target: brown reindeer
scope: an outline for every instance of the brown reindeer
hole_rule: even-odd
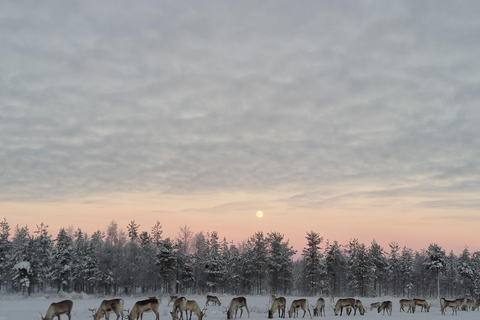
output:
[[[322,312],[324,317],[325,315],[325,301],[322,297],[318,298],[315,306],[313,309],[313,315],[316,316],[322,316]]]
[[[124,304],[124,300],[120,299],[113,299],[111,300],[103,300],[100,305],[93,317],[94,319],[95,320],[100,320],[104,314],[106,319],[107,320],[109,319],[109,314],[110,312],[114,312],[117,316],[116,320],[117,320],[121,317],[122,320],[124,317],[123,310]]]
[[[392,305],[393,305],[391,301],[383,301],[379,307],[378,308],[378,312],[379,314],[382,310],[384,316],[386,310],[387,314],[388,315],[392,316]]]
[[[206,309],[200,310],[200,308],[195,300],[187,300],[186,307],[186,311],[190,311],[190,315],[188,320],[191,320],[192,314],[193,313],[195,313],[197,316],[198,320],[202,320],[205,313],[204,313]]]
[[[285,318],[286,299],[284,297],[280,297],[274,299],[271,305],[271,307],[269,307],[268,314],[268,318],[273,318],[273,316],[278,309],[279,318]]]
[[[250,318],[249,312],[246,299],[245,297],[238,297],[232,299],[228,309],[227,312],[227,319],[231,319],[233,318],[233,314],[235,314],[235,320],[237,317],[238,308],[241,312],[240,317],[240,319],[243,313],[243,308],[244,306],[247,311],[248,315],[248,318]]]
[[[339,311],[341,316],[343,312],[343,308],[348,308],[355,309],[355,299],[351,298],[346,298],[344,299],[338,299],[334,310],[335,315],[338,316]]]
[[[422,313],[425,309],[425,312],[429,312],[430,308],[430,306],[426,300],[422,299],[413,299],[414,302],[416,306],[420,306],[421,307],[421,311]]]
[[[171,295],[173,296],[169,296],[168,301],[168,302],[167,306],[171,305],[169,304],[176,301],[179,297],[175,295]]]
[[[71,319],[71,311],[73,306],[73,302],[70,300],[66,300],[55,303],[55,302],[50,305],[45,315],[46,316],[42,316],[40,312],[41,318],[43,320],[51,320],[55,317],[56,317],[60,320],[60,315],[65,314],[67,315],[69,320]]]
[[[172,317],[172,320],[182,319],[183,320],[183,312],[185,312],[186,318],[187,320],[188,318],[187,303],[187,299],[184,297],[179,297],[181,298],[177,298],[174,302],[173,309],[171,313]],[[178,314],[180,314],[180,317],[178,317]]]
[[[377,309],[381,304],[381,302],[374,302],[376,303],[371,303],[370,306],[370,310]]]
[[[444,315],[445,315],[445,309],[448,307],[452,308],[452,315],[457,314],[457,311],[458,309],[466,299],[447,300],[443,298],[442,297],[440,301],[441,307],[441,314]]]
[[[309,312],[310,318],[311,320],[312,316],[309,307],[309,303],[307,299],[300,299],[292,301],[289,312],[289,316],[291,319],[293,315],[293,317],[298,317],[298,309],[300,309],[301,308],[304,312],[302,319],[305,315],[307,310]]]
[[[364,315],[365,313],[365,309],[361,301],[359,300],[355,300],[354,313],[355,316],[358,308],[360,315]]]
[[[215,305],[221,306],[221,303],[217,296],[207,295],[206,298],[206,306],[209,306],[209,303],[212,302],[214,307],[215,306],[217,306]]]
[[[129,319],[127,320],[132,320],[142,318],[143,320],[143,313],[152,311],[154,312],[156,316],[156,320],[159,320],[159,314],[158,310],[159,304],[159,300],[155,298],[156,299],[149,299],[138,301],[136,302],[127,317]]]
[[[414,313],[415,311],[415,304],[414,300],[408,299],[402,299],[399,301],[400,307],[400,312],[405,312],[405,307],[408,307],[408,309],[406,312]]]

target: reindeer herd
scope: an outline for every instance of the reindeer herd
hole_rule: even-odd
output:
[[[151,296],[148,299],[137,301],[131,309],[124,310],[124,300],[120,299],[103,300],[98,308],[90,309],[94,320],[99,320],[103,317],[108,320],[110,312],[116,314],[116,320],[123,319],[134,320],[143,319],[143,312],[153,312],[156,316],[155,320],[161,320],[158,310],[161,300]],[[188,300],[184,297],[174,296],[168,296],[168,306],[173,303],[171,314],[172,320],[191,320],[193,312],[198,320],[202,320],[209,305],[222,306],[217,296],[207,295],[205,306],[202,310],[195,300]],[[303,309],[303,319],[308,311],[311,320],[310,306],[313,310],[313,316],[325,316],[326,305],[324,299],[319,297],[314,305],[309,305],[308,299],[297,299],[292,301],[288,312],[289,318],[299,317],[299,310]],[[335,316],[342,316],[344,309],[347,315],[355,314],[365,315],[366,310],[360,300],[352,298],[338,299],[336,304],[332,295],[329,300]],[[445,315],[445,309],[452,308],[452,315],[457,314],[457,310],[478,310],[480,306],[480,299],[475,301],[464,298],[463,299],[449,300],[442,298],[440,302],[441,315]],[[64,314],[71,320],[71,311],[74,304],[70,299],[58,302],[52,303],[44,316],[40,315],[42,320],[51,320],[56,317],[60,320],[60,315]],[[242,317],[244,307],[250,319],[250,314],[245,297],[235,297],[230,302],[229,306],[224,308],[228,319],[237,319],[237,314],[240,309],[239,319]],[[272,319],[278,311],[278,318],[285,318],[287,303],[285,298],[271,295],[267,308],[268,318]],[[414,313],[419,306],[421,312],[430,312],[430,306],[425,299],[400,299],[400,312]],[[370,311],[376,309],[378,313],[392,315],[393,301],[374,302],[370,306]],[[124,311],[128,314],[124,317]],[[182,317],[185,312],[185,319]]]

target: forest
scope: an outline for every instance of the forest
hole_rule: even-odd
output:
[[[259,231],[241,243],[235,244],[225,238],[219,239],[218,231],[193,233],[188,226],[180,227],[176,238],[164,238],[161,223],[157,221],[149,232],[139,230],[139,225],[133,221],[126,226],[126,231],[120,229],[117,222],[111,221],[106,231],[97,231],[90,235],[72,227],[60,229],[56,237],[49,234],[48,227],[42,223],[32,232],[26,227],[16,226],[13,231],[5,218],[0,224],[0,293],[5,294],[21,293],[26,296],[40,292],[81,292],[100,295],[171,294],[196,294],[213,293],[239,295],[277,294],[282,295],[325,295],[371,297],[384,296],[432,298],[443,297],[460,297],[480,298],[480,251],[470,253],[467,246],[460,254],[448,253],[434,242],[426,249],[417,252],[391,241],[386,249],[373,240],[368,246],[353,238],[346,244],[326,240],[317,232],[311,231],[305,232],[305,246],[298,255],[284,235],[276,232],[266,233]]]

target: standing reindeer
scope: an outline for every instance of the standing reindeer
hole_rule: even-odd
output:
[[[207,295],[206,298],[206,306],[208,306],[211,301],[215,307],[217,304],[218,306],[222,306],[221,305],[220,301],[217,296]]]
[[[452,309],[452,315],[457,314],[457,311],[462,304],[463,303],[467,300],[465,299],[458,299],[451,301],[453,300],[447,300],[443,298],[442,297],[440,301],[441,305],[441,314],[444,315],[445,315],[445,310],[447,307],[451,307]]]
[[[334,311],[336,317],[340,311],[340,316],[341,316],[343,312],[343,308],[350,309],[355,309],[355,299],[351,298],[347,298],[343,299],[339,299],[338,298]]]
[[[325,301],[322,297],[318,298],[315,306],[313,309],[313,315],[316,316],[322,316],[322,310],[323,312],[323,316],[325,316]]]
[[[413,299],[414,302],[416,306],[420,306],[421,307],[421,311],[422,313],[425,309],[425,312],[429,312],[430,308],[430,307],[427,301],[423,299]]]
[[[41,318],[43,320],[51,320],[55,317],[56,317],[60,320],[60,315],[65,314],[67,315],[69,320],[71,319],[71,312],[73,305],[73,301],[69,300],[66,300],[55,303],[52,303],[49,307],[45,315],[46,316],[42,316],[40,312]]]
[[[312,316],[309,307],[309,303],[307,299],[300,299],[292,301],[289,312],[289,318],[296,317],[298,317],[298,309],[301,308],[304,312],[302,319],[305,315],[307,310],[308,310],[310,317],[311,320],[312,318]]]
[[[202,309],[204,310],[200,310],[200,308],[195,300],[187,300],[186,305],[186,311],[190,311],[190,315],[188,320],[191,320],[192,314],[193,313],[195,313],[197,316],[198,320],[202,320],[205,313],[206,308]]]
[[[365,313],[365,309],[361,301],[359,300],[355,300],[354,313],[355,316],[357,311],[358,310],[360,314],[360,315],[364,315]]]
[[[181,298],[177,298],[174,302],[173,309],[171,313],[172,317],[172,320],[182,319],[183,320],[183,313],[185,310],[186,319],[188,319],[187,302],[186,298],[184,297],[179,297]],[[180,317],[178,317],[178,315],[180,312]]]
[[[414,300],[406,299],[402,299],[399,301],[400,307],[400,313],[401,311],[405,312],[405,311],[404,307],[408,307],[408,309],[406,312],[414,313],[415,311],[415,302]]]
[[[127,317],[128,319],[129,320],[133,320],[137,319],[137,320],[141,317],[143,320],[143,313],[152,311],[154,312],[156,316],[156,320],[160,320],[159,315],[158,309],[159,305],[159,300],[155,298],[156,299],[149,299],[138,301],[136,302]]]
[[[244,306],[247,311],[248,315],[248,318],[250,318],[249,312],[246,299],[245,297],[238,297],[232,299],[228,309],[227,312],[227,319],[231,319],[233,318],[233,314],[235,314],[235,320],[237,317],[238,308],[241,312],[240,317],[240,319],[243,313],[243,308]]]
[[[94,320],[100,320],[103,315],[105,315],[106,320],[110,319],[109,318],[109,314],[110,312],[114,312],[117,316],[116,320],[118,320],[121,314],[121,319],[123,320],[124,316],[123,311],[124,304],[124,300],[120,299],[113,299],[111,300],[103,300],[100,305],[96,312],[93,316]]]
[[[391,301],[383,301],[379,307],[378,308],[378,312],[379,314],[382,310],[383,312],[383,316],[385,313],[385,311],[387,311],[387,315],[392,315],[392,305],[393,305]]]
[[[271,308],[269,305],[268,316],[269,319],[273,318],[273,316],[278,309],[279,318],[285,318],[285,314],[286,300],[284,297],[278,297],[280,298],[275,298],[271,304]]]

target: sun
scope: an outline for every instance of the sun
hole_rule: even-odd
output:
[[[263,216],[263,212],[261,211],[257,211],[256,215],[258,218],[262,218]]]

